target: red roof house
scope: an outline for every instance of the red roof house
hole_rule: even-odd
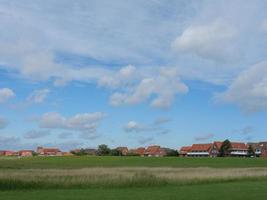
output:
[[[181,148],[179,152],[179,155],[185,157],[187,156],[187,153],[191,151],[191,146],[185,146],[181,147]]]
[[[213,145],[212,143],[207,143],[209,144],[193,144],[191,148],[190,152],[187,153],[187,156],[200,157],[211,156],[211,152]]]
[[[165,149],[160,147],[161,146],[155,145],[147,147],[147,149],[145,151],[144,155],[150,157],[161,157],[166,155],[166,153]]]

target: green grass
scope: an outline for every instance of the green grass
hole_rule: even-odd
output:
[[[267,180],[261,181],[248,181],[232,182],[208,184],[185,185],[154,187],[142,187],[120,188],[101,188],[79,189],[70,189],[66,190],[62,189],[30,190],[0,191],[0,199],[9,200],[45,200],[49,199],[64,200],[94,200],[98,199],[105,200],[161,200],[221,200],[229,199],[240,200],[263,199],[266,199],[267,193]]]
[[[162,158],[134,157],[40,157],[24,158],[0,157],[0,199],[9,200],[45,200],[49,199],[66,200],[82,200],[99,199],[103,200],[107,199],[116,200],[143,200],[186,200],[220,200],[231,199],[238,200],[265,199],[267,195],[267,159],[253,158],[188,158],[166,157]]]
[[[267,167],[267,159],[257,158],[187,158],[167,157],[159,158],[137,157],[88,157],[43,157],[21,158],[19,159],[15,158],[11,159],[0,158],[0,169],[47,169],[60,168],[64,169],[96,167],[158,167],[202,167],[225,168],[235,168],[262,167]]]

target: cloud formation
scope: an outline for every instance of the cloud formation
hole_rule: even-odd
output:
[[[169,130],[167,129],[163,126],[164,124],[170,122],[165,120],[168,119],[167,118],[159,118],[155,120],[154,123],[146,125],[147,124],[142,124],[135,121],[130,121],[124,126],[124,130],[127,132],[144,133],[153,133],[163,135],[169,133]],[[163,119],[164,119],[164,121],[162,120]]]
[[[24,138],[27,139],[37,139],[45,137],[49,135],[50,133],[50,131],[48,130],[31,130],[29,131],[24,134]]]
[[[15,94],[12,89],[6,88],[0,88],[0,103],[4,103],[8,101],[10,99],[15,97]]]
[[[217,20],[211,23],[199,25],[192,25],[187,28],[180,36],[176,38],[172,45],[174,49],[179,52],[193,54],[202,57],[206,59],[220,60],[224,60],[228,57],[231,57],[233,53],[232,45],[234,40],[238,35],[238,31],[233,27],[226,22],[224,22],[221,20]]]
[[[200,135],[195,137],[195,141],[206,141],[210,139],[214,138],[214,134],[212,133],[207,133],[209,134]]]
[[[267,75],[266,77],[267,71],[267,60],[256,64],[250,67],[237,76],[237,77],[229,87],[226,92],[219,94],[215,96],[216,101],[237,104],[244,112],[254,112],[263,110],[267,110]]]
[[[52,129],[56,129],[71,130],[80,132],[82,135],[86,135],[90,138],[91,138],[95,137],[97,130],[98,127],[101,121],[106,115],[106,114],[100,112],[90,113],[83,113],[77,114],[71,117],[65,117],[56,112],[53,112],[49,113],[45,113],[39,120],[39,127],[41,128]]]
[[[42,89],[40,90],[34,90],[27,98],[27,102],[31,103],[40,104],[38,103],[43,103],[44,101],[47,97],[50,92],[50,90],[48,89]]]

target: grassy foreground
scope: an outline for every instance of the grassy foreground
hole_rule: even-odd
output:
[[[158,200],[162,199],[167,200],[182,199],[199,200],[214,200],[233,199],[237,200],[256,199],[265,199],[267,192],[267,159],[235,158],[167,158],[115,157],[42,157],[24,158],[0,157],[0,199],[11,200],[24,200],[65,199],[76,200],[104,199],[129,200],[133,199]]]
[[[83,157],[43,157],[19,158],[21,159],[9,157],[11,158],[0,157],[0,169],[62,169],[66,169],[96,167],[177,167],[181,168],[194,167],[201,167],[224,168],[237,168],[260,167],[267,167],[267,159],[255,158],[187,158],[167,157],[159,158],[137,157],[112,157],[108,156],[104,157],[99,157],[95,156],[89,157],[85,156]]]
[[[228,199],[241,200],[262,199],[266,199],[267,193],[267,180],[263,181],[246,181],[225,183],[189,185],[177,186],[153,187],[147,187],[139,188],[141,187],[129,188],[96,188],[86,189],[54,190],[53,189],[47,190],[32,190],[0,191],[0,199],[11,200],[45,200],[49,199],[64,200],[93,200],[97,199],[106,200],[162,200],[200,200],[221,200]]]

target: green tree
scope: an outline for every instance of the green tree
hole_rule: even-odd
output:
[[[231,143],[228,139],[223,142],[221,147],[219,151],[219,155],[217,156],[222,157],[228,156],[230,152],[229,151],[231,147]]]
[[[166,156],[171,157],[178,157],[179,155],[178,151],[173,149],[170,149],[166,150]]]
[[[122,152],[120,150],[116,149],[112,149],[111,151],[110,149],[110,155],[115,156],[122,156]]]
[[[255,156],[255,152],[252,146],[253,145],[249,145],[248,150],[248,156],[250,157]]]
[[[100,144],[102,145],[99,145],[97,151],[97,155],[101,156],[110,155],[111,150],[110,150],[108,146],[104,144]]]

